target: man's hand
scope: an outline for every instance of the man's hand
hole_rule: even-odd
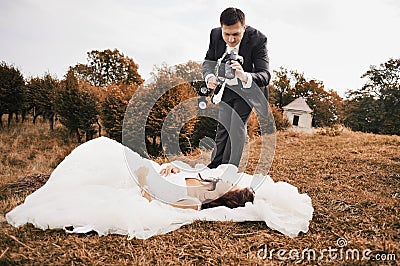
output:
[[[231,64],[232,69],[235,69],[235,77],[239,78],[243,83],[247,83],[248,79],[248,78],[242,67],[240,63],[236,61],[232,61]]]
[[[180,172],[180,169],[173,166],[169,166],[171,165],[167,166],[164,170],[163,168],[160,172],[161,176],[162,175],[168,176],[169,175],[172,173],[172,174],[176,174]]]
[[[211,89],[215,89],[219,84],[219,83],[216,77],[214,76],[212,76],[208,78],[207,81],[207,87]]]

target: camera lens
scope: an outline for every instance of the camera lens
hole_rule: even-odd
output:
[[[226,63],[225,66],[225,77],[228,79],[233,79],[235,77],[235,73],[233,68],[232,68],[230,64],[231,64],[230,61]]]
[[[198,105],[200,109],[204,110],[206,107],[207,106],[205,102],[199,102],[199,105]]]
[[[207,100],[205,96],[200,96],[198,99],[198,107],[203,110],[207,107]]]
[[[208,89],[205,87],[201,87],[200,90],[201,94],[205,94],[204,95],[208,94]]]

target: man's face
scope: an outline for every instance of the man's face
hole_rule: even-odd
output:
[[[231,47],[233,47],[240,43],[240,42],[243,37],[246,28],[240,21],[236,23],[236,24],[228,26],[223,24],[221,27],[222,29],[222,36],[224,41]]]

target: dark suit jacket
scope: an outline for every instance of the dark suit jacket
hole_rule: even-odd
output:
[[[249,26],[247,26],[239,48],[239,54],[244,58],[243,67],[244,71],[251,73],[253,81],[256,85],[249,89],[242,90],[252,105],[256,107],[260,105],[260,95],[263,94],[268,103],[268,93],[267,86],[271,77],[269,70],[269,61],[267,49],[267,37],[259,31]],[[220,26],[219,28],[215,28],[211,31],[209,48],[206,54],[205,60],[202,67],[203,73],[203,78],[209,74],[215,74],[216,61],[226,52],[226,44],[222,37],[222,30]],[[234,97],[234,93],[225,90],[223,99]],[[258,90],[257,85],[261,89],[261,94],[254,90]]]

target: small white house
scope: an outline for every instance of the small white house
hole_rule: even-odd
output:
[[[311,114],[313,111],[308,105],[303,97],[301,97],[296,99],[287,105],[282,107],[283,111],[284,109],[284,114],[292,125],[292,128],[297,131],[301,131],[311,133],[312,131],[312,116]]]

